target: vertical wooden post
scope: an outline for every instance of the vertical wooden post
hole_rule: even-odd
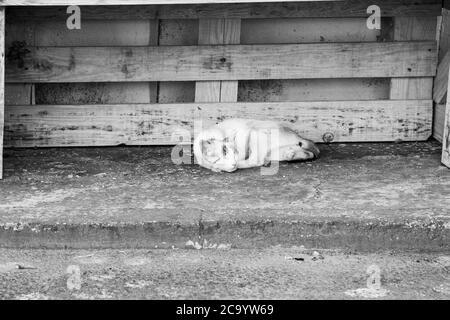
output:
[[[445,111],[445,115],[444,132],[442,138],[442,143],[443,147],[442,152],[442,163],[449,168],[450,168],[450,99],[448,98],[447,98]],[[450,81],[448,81],[447,86],[447,93],[450,92]],[[449,78],[450,76],[450,67],[449,69]]]
[[[436,34],[436,25],[437,27],[436,17],[396,17],[394,23],[394,41],[427,40],[435,40]],[[396,100],[415,99],[432,99],[433,77],[420,77],[418,78],[395,78],[391,79],[390,95],[390,99]]]
[[[5,7],[0,7],[0,180],[3,176],[3,143],[4,121],[4,82],[5,54]]]
[[[240,40],[240,35],[241,19],[199,19],[199,39],[198,44],[202,45],[211,44],[209,45],[220,44],[239,44]],[[236,102],[237,100],[238,81],[201,81],[196,82],[195,99],[196,102]]]
[[[159,32],[159,21],[158,19],[154,19],[150,21],[150,29],[149,42],[149,46],[158,46]],[[158,82],[150,82],[149,85],[149,89],[150,97],[149,99],[150,103],[158,103]]]

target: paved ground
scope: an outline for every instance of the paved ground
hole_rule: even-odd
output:
[[[259,169],[244,170],[233,173],[214,173],[195,165],[174,165],[170,160],[171,147],[146,147],[30,149],[7,150],[5,156],[5,179],[0,182],[0,247],[55,248],[125,248],[184,247],[187,240],[229,244],[236,248],[269,247],[275,245],[300,245],[328,248],[348,247],[360,250],[399,249],[450,251],[450,171],[440,165],[440,145],[434,141],[425,143],[347,144],[320,145],[322,155],[318,161],[281,164],[279,172],[272,176],[262,176]]]
[[[300,248],[277,248],[246,250],[241,249],[221,250],[107,250],[94,251],[78,250],[0,250],[0,299],[204,299],[450,299],[450,256],[435,254],[402,254],[393,252],[359,255],[344,252],[325,250],[307,250]],[[368,278],[375,284],[367,287]]]

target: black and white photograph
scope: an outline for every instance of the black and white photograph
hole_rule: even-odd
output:
[[[60,300],[69,301],[139,300],[147,302],[165,318],[269,317],[288,313],[288,303],[333,300],[361,301],[400,300],[450,300],[450,103],[447,99],[450,67],[450,1],[431,0],[0,0],[0,300]]]

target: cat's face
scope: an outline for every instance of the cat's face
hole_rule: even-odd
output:
[[[202,151],[204,159],[213,164],[217,168],[223,171],[231,172],[237,170],[237,152],[235,148],[234,144],[226,139],[222,140],[214,139],[207,140],[202,140]]]
[[[296,152],[295,159],[307,160],[310,159],[318,158],[320,151],[313,141],[299,137],[299,143],[300,149]]]

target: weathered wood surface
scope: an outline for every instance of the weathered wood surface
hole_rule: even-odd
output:
[[[394,41],[401,41],[436,40],[436,33],[437,21],[436,17],[396,17],[394,23]],[[428,77],[426,78],[415,78],[393,79],[391,81],[390,99],[396,99],[400,100],[405,99],[431,99],[433,87],[433,78]]]
[[[14,42],[18,41],[31,46],[35,46],[35,41],[34,36],[35,34],[32,23],[27,23],[23,21],[20,23],[9,24],[6,20],[6,26],[5,47],[9,49]],[[33,104],[34,100],[35,84],[18,83],[14,84],[5,84],[5,105],[16,105]],[[6,17],[8,17],[7,10],[6,8]]]
[[[450,168],[450,99],[447,99],[444,117],[445,120],[444,125],[444,129],[442,139],[442,158],[441,160],[443,164]],[[450,81],[446,81],[448,82],[447,92],[449,92],[450,88]],[[449,71],[449,77],[450,75],[450,69]]]
[[[442,143],[442,138],[444,134],[445,112],[447,87],[448,85],[449,60],[450,58],[449,54],[450,44],[450,10],[443,8],[442,11],[441,25],[440,26],[438,63],[437,74],[434,80],[433,99],[436,102],[434,108],[433,131],[433,137]],[[445,7],[445,0],[444,5]]]
[[[192,4],[215,3],[236,3],[243,2],[242,0],[74,0],[76,1],[68,0],[0,0],[0,4],[4,6],[22,5],[29,6],[35,6],[74,5],[141,5],[164,4]],[[329,1],[343,1],[341,0],[264,0],[260,1],[256,0],[244,0],[244,2],[285,2],[295,1],[299,2],[306,1],[318,2]]]
[[[113,21],[83,21],[81,30],[69,30],[65,25],[64,19],[59,22],[51,21],[29,21],[25,23],[7,23],[7,48],[11,48],[14,42],[24,42],[32,46],[65,46],[69,47],[84,46],[144,46],[157,44],[158,26],[156,20],[140,21],[123,20]],[[137,82],[133,83],[100,83],[56,84],[37,84],[34,91],[34,85],[8,84],[6,91],[7,104],[26,104],[27,99],[31,97],[31,92],[36,92],[36,104],[83,104],[106,103],[145,103],[156,102],[156,83]]]
[[[450,10],[442,8],[442,16],[440,30],[439,52],[439,63],[444,58],[445,54],[449,51],[450,47]]]
[[[382,42],[391,40],[392,19],[382,19],[382,30],[371,30],[366,27],[366,18],[296,18],[284,19],[242,19],[241,36],[241,44],[263,44],[270,43],[274,44],[299,43],[344,42]],[[254,102],[297,101],[370,100],[389,99],[390,80],[386,78],[382,79],[370,78],[347,78],[345,79],[310,79],[243,81],[239,82],[238,101]]]
[[[241,19],[199,19],[199,38],[198,45],[239,44],[240,41]],[[197,81],[195,89],[195,102],[236,102],[238,93],[238,81]]]
[[[443,104],[434,104],[433,117],[433,137],[440,142],[442,142],[442,138],[444,133],[445,115],[445,111],[446,105],[445,103]]]
[[[4,92],[5,86],[5,78],[4,76],[5,72],[4,68],[5,64],[4,65],[5,53],[5,9],[0,7],[0,180],[3,176],[3,148],[4,140],[3,142],[4,128],[4,111],[5,105],[4,100],[5,96]]]
[[[137,6],[94,6],[90,5],[82,8],[83,19],[92,20],[119,19],[163,19],[240,18],[244,19],[253,18],[282,18],[333,17],[368,17],[367,8],[373,2],[366,0],[348,0],[346,1],[333,1],[319,2],[309,1],[289,2],[285,1],[278,3],[270,0],[268,4],[262,1],[230,4],[200,4],[169,6],[171,5]],[[381,8],[381,17],[404,16],[439,16],[441,11],[441,0],[418,0],[414,1],[402,0],[378,0],[376,4]],[[8,19],[21,19],[29,21],[31,19],[49,19],[58,20],[67,18],[66,5],[62,7],[49,6],[45,7],[14,7],[8,8]],[[132,4],[126,0],[125,4]],[[70,1],[72,6],[75,1]],[[95,2],[89,0],[90,4]]]
[[[284,122],[294,128],[301,134],[318,142],[323,142],[324,135],[334,142],[377,141],[394,141],[399,139],[407,141],[426,140],[431,136],[432,116],[432,100],[382,101],[375,101],[296,102],[276,103],[209,103],[137,105],[121,105],[47,106],[43,105],[15,107],[8,107],[6,111],[5,142],[7,146],[24,147],[47,146],[102,146],[123,144],[132,145],[174,144],[178,142],[172,134],[176,133],[181,134],[192,133],[194,121],[202,119],[204,128],[226,118],[237,117],[249,117],[257,119],[267,119]]]
[[[350,42],[387,41],[379,31],[366,28],[366,18],[292,18],[288,19],[242,19],[241,36],[241,44],[291,43]],[[389,83],[387,79],[356,78],[352,79],[325,79],[240,81],[239,101],[254,102],[277,101],[366,100],[389,99]],[[93,85],[89,83],[71,84],[38,84],[36,94],[38,104],[149,103],[146,99],[150,94],[151,102],[170,103],[194,102],[195,82],[160,82],[158,100],[153,100],[156,96],[153,89],[146,93],[148,86],[143,81],[133,83],[97,83]],[[59,26],[50,18],[39,22],[29,21],[22,23],[12,20],[7,27],[10,41],[28,41],[30,26],[38,41],[38,46],[44,46],[49,43],[67,46],[79,46],[94,45],[97,40],[99,45],[131,45],[135,40],[138,45],[145,45],[146,37],[153,37],[157,28],[148,27],[148,21],[117,20],[113,21],[103,20],[104,26],[98,21],[83,19],[82,31],[88,35],[82,37],[78,35],[76,30],[68,30],[60,19]],[[198,45],[198,20],[182,19],[175,20],[171,19],[167,20],[159,20],[159,38],[157,42],[161,45]],[[17,90],[7,88],[8,104],[27,104],[16,95]],[[96,40],[90,33],[96,28],[101,30],[101,34],[94,32],[97,36]],[[133,22],[139,34],[132,32],[128,38],[126,33],[133,30]],[[382,31],[386,32],[389,27],[382,24]],[[19,32],[12,33],[13,29],[26,29]],[[87,9],[96,7],[85,7],[83,11],[83,18]],[[20,86],[23,84],[7,84],[11,86]],[[105,11],[111,7],[99,7]],[[33,6],[33,10],[42,9]],[[53,39],[59,39],[58,43]]]
[[[442,139],[443,148],[442,157],[442,163],[448,167],[450,168],[450,104],[447,100],[445,114],[445,118],[444,131]]]
[[[443,59],[438,65],[436,77],[434,79],[433,95],[433,99],[437,104],[441,104],[445,102],[446,95],[447,93],[448,81],[450,62],[450,52],[447,52]]]
[[[28,48],[29,53],[19,54],[13,52],[8,54],[6,69],[6,82],[90,82],[113,81],[195,81],[257,79],[331,78],[378,77],[409,77],[434,76],[436,72],[436,41],[430,42],[363,43],[342,43],[267,45],[241,45],[182,47],[175,46],[167,47],[38,47]]]
[[[159,33],[159,45],[164,46],[194,46],[198,45],[198,37],[199,33],[198,26],[198,20],[186,19],[182,20],[164,19],[159,21],[160,30]],[[195,82],[171,81],[173,82],[159,82],[159,86],[158,103],[178,103],[195,102]]]

